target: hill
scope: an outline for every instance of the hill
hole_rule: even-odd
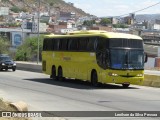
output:
[[[157,19],[160,20],[160,14],[138,14],[140,15],[136,15],[135,19],[136,17],[136,21],[141,22],[145,21],[149,21],[153,22]]]
[[[76,13],[77,18],[78,17],[89,16],[91,15],[85,12],[81,9],[75,7],[74,4],[70,3],[66,3],[65,1],[61,0],[41,0],[40,6],[41,4],[41,10],[44,11],[49,11],[49,9],[52,14],[55,10],[59,9],[57,10],[61,11],[66,12],[72,12]],[[20,9],[24,11],[28,11],[29,12],[37,10],[38,6],[37,0],[1,0],[0,5],[0,6],[11,7],[9,8],[18,7],[16,8]]]

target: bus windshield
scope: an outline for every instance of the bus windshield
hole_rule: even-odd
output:
[[[138,50],[122,49],[111,49],[110,53],[111,57],[111,68],[114,69],[138,69],[136,70],[140,69],[144,69],[144,54],[143,50]]]

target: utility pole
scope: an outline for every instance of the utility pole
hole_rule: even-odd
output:
[[[38,27],[37,31],[38,29],[37,33],[38,31],[37,38],[38,36],[37,43],[37,65],[39,62],[39,45],[40,35],[39,31],[40,33],[39,29],[40,17],[40,0],[38,0],[38,20],[37,24],[38,22],[37,27]]]

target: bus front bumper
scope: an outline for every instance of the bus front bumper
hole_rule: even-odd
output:
[[[122,84],[131,84],[138,85],[142,85],[144,78],[145,77],[109,77],[109,83]]]

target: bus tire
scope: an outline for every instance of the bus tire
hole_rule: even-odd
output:
[[[91,82],[92,86],[97,87],[98,85],[98,79],[97,72],[96,71],[92,71],[91,76]]]
[[[130,84],[122,84],[123,88],[128,88]]]
[[[63,72],[62,67],[59,67],[58,70],[58,80],[63,80],[64,79],[63,76]]]
[[[52,66],[52,73],[51,78],[54,80],[56,80],[56,67],[54,66]]]

